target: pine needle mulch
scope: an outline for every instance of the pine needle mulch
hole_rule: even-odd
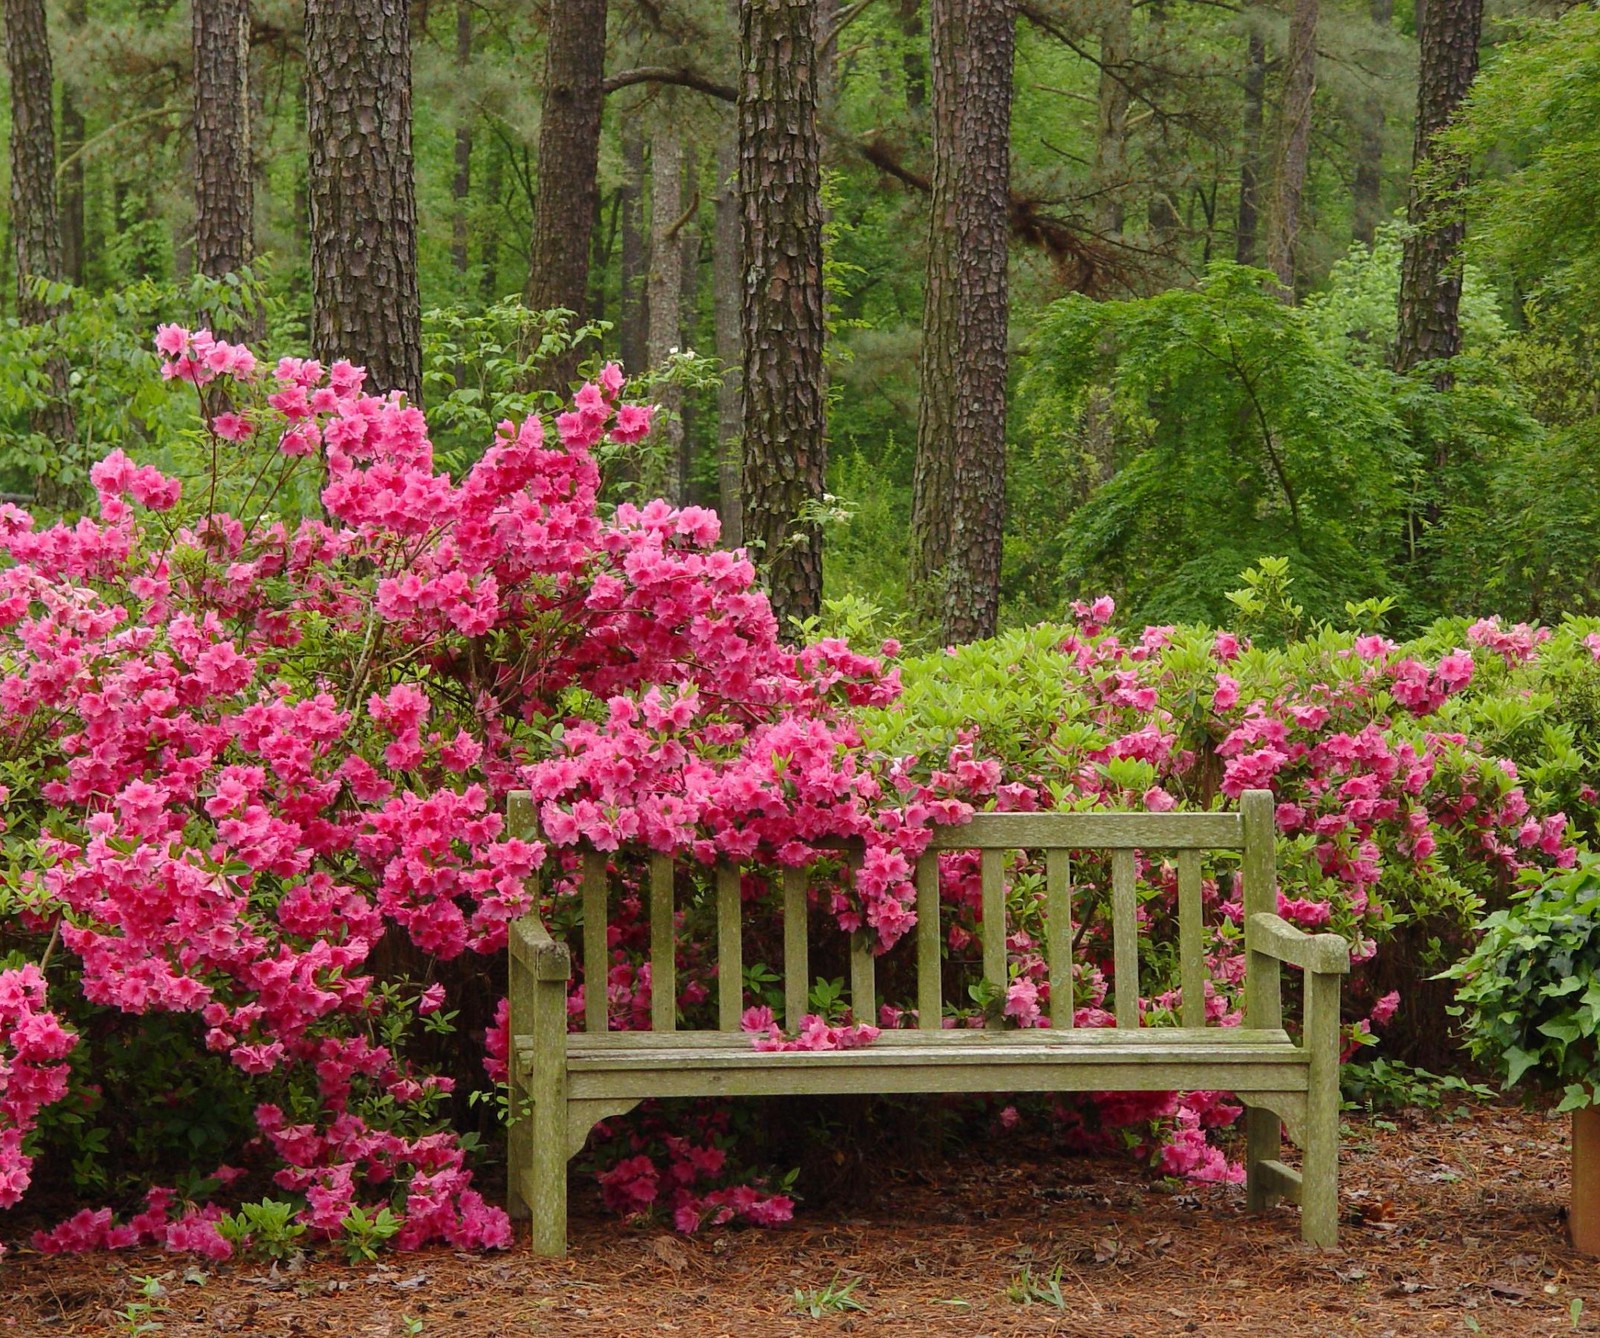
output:
[[[275,1273],[249,1261],[197,1269],[158,1253],[49,1259],[18,1250],[0,1264],[0,1336],[135,1334],[186,1337],[227,1333],[276,1338],[462,1338],[682,1334],[689,1338],[764,1338],[768,1335],[917,1335],[922,1338],[1265,1336],[1479,1334],[1495,1337],[1600,1332],[1600,1265],[1571,1251],[1560,1216],[1567,1189],[1566,1120],[1495,1105],[1475,1105],[1451,1120],[1422,1116],[1351,1120],[1342,1158],[1345,1220],[1337,1250],[1301,1246],[1295,1209],[1247,1218],[1237,1186],[1190,1188],[1152,1181],[1128,1161],[1059,1156],[1044,1139],[1003,1138],[936,1171],[888,1175],[872,1209],[856,1215],[803,1210],[792,1228],[683,1237],[602,1218],[579,1199],[568,1260],[548,1263],[518,1251],[484,1258],[431,1250],[354,1268],[322,1257]],[[165,1294],[140,1313],[139,1278],[160,1276]],[[865,1309],[840,1308],[841,1294]]]

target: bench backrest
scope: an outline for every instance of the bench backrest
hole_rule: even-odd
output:
[[[1269,791],[1249,791],[1235,812],[979,813],[967,824],[940,829],[916,868],[916,924],[913,930],[920,1028],[934,1031],[942,1026],[943,986],[938,854],[947,851],[979,851],[982,901],[980,931],[983,978],[1002,994],[1007,986],[1005,855],[1018,849],[1044,854],[1046,949],[1052,1000],[1072,999],[1073,897],[1071,858],[1073,852],[1108,851],[1111,865],[1112,981],[1116,1028],[1139,1027],[1138,910],[1135,852],[1176,854],[1182,1028],[1204,1027],[1205,946],[1202,921],[1202,855],[1214,851],[1241,851],[1243,915],[1276,911],[1274,799]],[[677,1027],[674,857],[652,852],[647,855],[652,1030],[668,1033]],[[719,861],[715,868],[719,1030],[738,1031],[743,1010],[742,865]],[[809,988],[808,869],[781,868],[785,1024],[795,1029],[806,1012]],[[585,849],[580,882],[583,962],[607,962],[608,854]],[[876,1021],[874,938],[864,930],[850,936],[850,995],[858,1021]],[[1278,1026],[1277,973],[1251,970],[1246,979],[1246,1023],[1253,1026]],[[597,1034],[609,1030],[607,990],[585,988],[584,1030]],[[514,835],[533,836],[538,828],[528,795],[511,795],[507,820]],[[1073,1026],[1071,1006],[1050,1009],[1052,1026]]]

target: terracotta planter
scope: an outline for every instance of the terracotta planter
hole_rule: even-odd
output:
[[[1572,1111],[1571,1117],[1572,1166],[1569,1217],[1569,1226],[1573,1247],[1581,1253],[1600,1258],[1600,1107],[1589,1106]]]

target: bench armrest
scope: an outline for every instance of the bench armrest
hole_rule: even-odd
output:
[[[1337,934],[1307,934],[1274,913],[1258,912],[1247,917],[1245,932],[1247,950],[1261,953],[1278,961],[1298,966],[1312,973],[1341,975],[1350,973],[1350,952],[1347,942]]]
[[[571,956],[568,946],[553,939],[535,911],[531,911],[509,925],[508,949],[513,960],[528,969],[536,980],[549,981],[563,981],[571,979]]]

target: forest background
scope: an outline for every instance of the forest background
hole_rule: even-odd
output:
[[[1387,598],[1388,631],[1409,632],[1444,612],[1546,619],[1593,610],[1600,549],[1593,245],[1600,23],[1593,8],[1439,0],[1431,28],[1408,0],[1288,3],[838,0],[746,6],[762,22],[808,25],[815,59],[798,65],[814,103],[825,300],[817,352],[780,370],[781,403],[738,394],[748,336],[739,179],[740,16],[717,0],[325,6],[321,39],[300,4],[208,4],[210,36],[184,3],[10,0],[12,252],[20,272],[0,347],[0,483],[37,509],[71,512],[89,501],[87,466],[111,448],[170,464],[171,404],[154,385],[153,324],[227,309],[271,350],[347,355],[421,397],[449,464],[466,467],[499,418],[543,402],[585,354],[614,355],[668,411],[649,442],[612,462],[606,491],[712,505],[759,556],[821,547],[823,570],[773,592],[782,613],[828,616],[930,645],[1060,616],[1074,598],[1111,593],[1132,618],[1220,620],[1240,572],[1267,555],[1287,557],[1307,617],[1340,619],[1345,602]],[[314,316],[316,255],[350,254],[372,223],[316,204],[317,157],[344,123],[382,156],[387,217],[365,243],[416,262],[414,280],[375,261],[334,342]],[[570,355],[530,311],[553,306],[603,324]],[[353,14],[369,10],[385,60],[360,59]],[[573,147],[574,109],[599,121],[596,148]],[[801,464],[798,492],[770,493],[785,454]],[[364,100],[395,118],[377,130],[354,113]]]

